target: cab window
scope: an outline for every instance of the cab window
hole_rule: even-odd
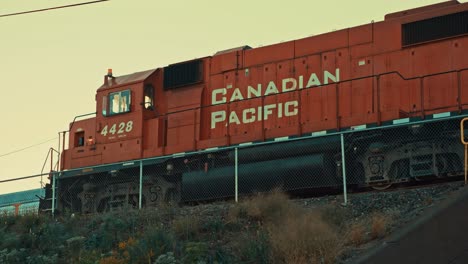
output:
[[[126,91],[122,91],[109,94],[109,107],[110,115],[118,114],[123,113],[130,112],[131,100],[131,95],[130,90],[124,90]]]

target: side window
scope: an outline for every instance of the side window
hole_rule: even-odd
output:
[[[154,90],[152,85],[146,85],[144,89],[144,101],[143,103],[144,109],[153,110],[154,108]]]
[[[103,116],[107,116],[107,103],[108,99],[107,96],[103,96],[102,103],[102,114]]]
[[[130,90],[127,90],[123,91],[109,94],[109,107],[110,115],[116,114],[125,113],[130,111],[131,101],[131,97]]]
[[[80,131],[75,133],[74,147],[79,147],[84,146],[84,131]]]

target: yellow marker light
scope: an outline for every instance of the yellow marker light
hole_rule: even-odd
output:
[[[460,138],[463,145],[464,143],[464,148],[465,150],[464,155],[465,155],[464,159],[464,163],[465,181],[465,185],[467,185],[468,183],[468,142],[465,141],[464,125],[465,121],[468,121],[468,118],[465,118],[461,120],[460,125]]]

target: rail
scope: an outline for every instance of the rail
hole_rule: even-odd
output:
[[[60,157],[60,152],[51,147],[52,148],[49,148],[47,155],[42,168],[41,171],[41,178],[40,183],[42,188],[44,187],[43,180],[44,170],[49,159],[50,156],[50,172],[54,171],[54,167],[55,167],[55,169],[57,172],[59,168],[58,168]],[[53,157],[54,156],[54,152],[57,153],[57,161],[54,166]]]

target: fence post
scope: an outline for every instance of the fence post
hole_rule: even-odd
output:
[[[141,211],[142,207],[142,188],[143,172],[143,164],[141,159],[140,161],[140,165],[139,182],[139,208]]]
[[[238,200],[238,149],[236,146],[235,151],[235,201],[237,204]]]
[[[55,214],[55,205],[56,189],[56,173],[52,173],[52,198],[51,209],[52,215],[54,218]]]
[[[342,167],[343,185],[344,203],[344,205],[347,205],[347,191],[346,168],[345,156],[344,139],[344,135],[345,134],[341,133],[341,149],[342,163]]]

